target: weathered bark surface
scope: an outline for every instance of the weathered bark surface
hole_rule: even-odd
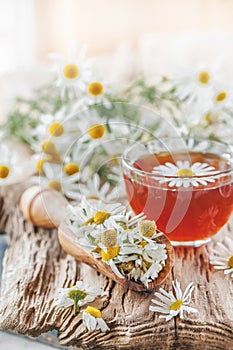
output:
[[[18,207],[18,200],[22,186],[6,190],[4,198],[0,200],[1,211],[0,230],[7,232],[10,244],[5,254],[3,265],[2,285],[0,305],[0,328],[35,337],[49,330],[57,329],[60,343],[66,346],[72,345],[78,349],[191,349],[233,349],[233,310],[232,305],[233,295],[232,280],[221,273],[213,270],[209,265],[208,257],[214,243],[196,249],[190,248],[182,248],[176,249],[175,264],[171,276],[167,278],[163,285],[166,289],[171,288],[171,280],[175,278],[180,279],[183,288],[192,280],[196,286],[191,304],[199,310],[199,314],[191,314],[182,321],[178,318],[166,322],[158,318],[156,314],[148,310],[154,293],[139,293],[128,290],[84,264],[77,261],[62,250],[59,244],[56,230],[48,230],[37,228],[24,220]],[[56,289],[73,285],[77,279],[81,279],[90,284],[98,285],[105,290],[105,296],[93,304],[100,308],[103,316],[111,329],[109,333],[93,332],[85,333],[82,324],[80,314],[73,318],[72,309],[53,308],[53,299]],[[228,224],[217,237],[219,239],[231,233],[232,224]]]

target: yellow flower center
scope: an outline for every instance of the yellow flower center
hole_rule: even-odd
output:
[[[209,82],[211,78],[209,73],[207,71],[203,71],[198,74],[198,79],[199,83],[204,84],[202,85],[207,85]]]
[[[79,69],[77,65],[72,63],[68,64],[63,68],[63,74],[65,78],[72,80],[72,79],[76,79],[79,75]]]
[[[91,315],[96,318],[101,318],[102,316],[101,311],[99,309],[89,306],[85,309],[85,312]]]
[[[143,241],[141,243],[140,241],[140,245],[144,248],[148,243],[149,242]]]
[[[59,192],[61,192],[62,188],[61,183],[59,181],[53,180],[49,182],[48,187]]]
[[[128,262],[123,262],[118,265],[119,269],[122,270],[123,270],[124,274],[128,274],[129,273],[134,269],[135,269],[134,263],[130,261]]]
[[[111,214],[105,211],[99,211],[97,212],[96,212],[93,218],[93,221],[98,225],[103,224],[105,221],[106,220],[111,216]]]
[[[120,247],[116,245],[117,246],[109,247],[108,246],[107,251],[101,250],[101,256],[103,261],[108,261],[116,257],[119,253]]]
[[[109,229],[103,232],[102,231],[101,238],[101,243],[105,245],[105,247],[112,247],[116,245],[117,241],[117,233],[115,229]]]
[[[231,268],[233,268],[233,256],[231,256],[228,260],[228,266]]]
[[[125,228],[125,232],[129,232],[128,233],[133,231],[133,229],[128,229],[130,228],[126,229]],[[121,222],[118,223],[124,228],[125,226],[126,228],[126,224]]]
[[[215,98],[216,102],[220,102],[224,101],[227,97],[227,93],[225,91],[221,91],[223,92],[218,93]]]
[[[80,168],[79,167],[76,163],[70,163],[66,165],[65,165],[64,169],[66,173],[66,174],[70,176],[75,174],[79,172]]]
[[[50,125],[49,130],[50,135],[55,137],[59,137],[63,135],[65,130],[64,129],[63,125],[60,123],[54,123]]]
[[[85,298],[87,294],[85,291],[77,290],[69,290],[67,294],[68,298],[75,300],[81,300]]]
[[[95,82],[93,82],[88,85],[88,93],[91,95],[96,97],[102,95],[104,90],[102,83],[101,83],[97,81]]]
[[[207,113],[204,118],[206,122],[210,125],[213,124],[213,121],[211,117],[212,117],[212,114],[211,113]]]
[[[118,160],[119,157],[117,155],[113,155],[111,159],[111,162],[115,165],[119,165],[119,158]]]
[[[180,299],[178,300],[177,300],[170,305],[170,310],[175,311],[179,310],[182,305],[183,305],[183,301]]]
[[[97,139],[102,138],[105,133],[106,130],[104,125],[98,124],[94,124],[88,131],[89,136],[93,139]]]
[[[86,226],[90,224],[93,224],[94,222],[94,218],[92,218],[94,217],[90,218],[82,224],[82,226]]]
[[[176,173],[178,176],[183,177],[191,177],[195,175],[195,174],[191,169],[187,168],[182,168],[184,169],[179,169]]]
[[[37,161],[35,166],[37,170],[39,173],[43,173],[43,167],[44,163],[49,162],[49,159],[41,159]]]
[[[81,225],[86,226],[87,226],[87,225],[95,223],[97,225],[103,224],[105,221],[106,220],[111,216],[111,214],[105,211],[99,211],[97,212],[96,212],[94,216],[90,218],[85,222]]]
[[[4,178],[8,177],[10,171],[9,167],[8,167],[4,165],[0,165],[0,178],[2,179],[6,179]]]
[[[154,222],[155,221],[147,220],[142,220],[139,224],[139,228],[142,235],[144,235],[144,236],[149,238],[153,236],[156,231],[156,226]]]
[[[99,197],[94,195],[91,195],[87,197],[87,199],[94,200],[99,200]]]
[[[47,154],[52,154],[57,153],[56,147],[54,143],[50,141],[44,141],[41,146],[43,152],[45,152]]]

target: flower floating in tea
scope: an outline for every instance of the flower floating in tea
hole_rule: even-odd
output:
[[[180,282],[176,280],[171,282],[175,292],[171,291],[168,292],[162,288],[159,289],[159,292],[155,292],[154,294],[158,299],[152,299],[153,304],[149,308],[150,311],[157,312],[161,314],[158,318],[165,318],[166,321],[168,321],[174,317],[179,315],[182,320],[184,317],[184,310],[188,313],[197,313],[198,310],[187,305],[191,302],[191,296],[194,289],[193,282],[189,283],[184,292],[183,293],[181,289]]]
[[[216,246],[212,251],[212,253],[210,257],[210,262],[216,270],[221,270],[223,271],[225,275],[230,274],[232,278],[233,276],[233,240],[226,236],[224,242],[217,242]]]
[[[205,163],[196,162],[191,165],[189,161],[178,161],[174,164],[170,162],[166,162],[164,165],[155,166],[153,169],[153,174],[157,175],[161,175],[166,176],[162,179],[159,179],[159,183],[168,183],[169,187],[182,187],[182,186],[186,188],[190,186],[198,187],[200,184],[205,186],[209,182],[213,182],[216,180],[212,177],[207,177],[218,173],[213,166],[209,166],[209,164]],[[175,176],[174,178],[171,176]]]

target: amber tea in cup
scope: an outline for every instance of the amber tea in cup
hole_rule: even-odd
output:
[[[155,220],[158,228],[172,241],[173,245],[182,245],[199,246],[209,241],[224,225],[231,215],[233,208],[233,158],[232,147],[222,142],[208,140],[186,139],[172,139],[156,140],[143,144],[136,143],[128,148],[123,155],[122,166],[127,196],[130,205],[136,214],[144,212],[148,219]]]

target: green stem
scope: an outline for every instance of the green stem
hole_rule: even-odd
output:
[[[74,316],[78,315],[77,314],[78,304],[78,300],[80,299],[76,298],[74,300]]]

